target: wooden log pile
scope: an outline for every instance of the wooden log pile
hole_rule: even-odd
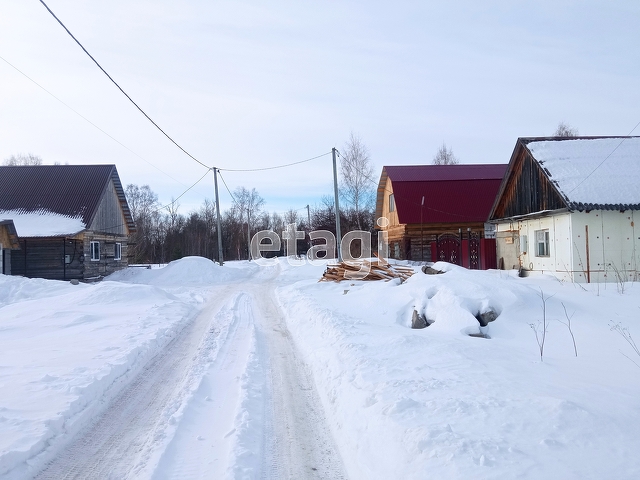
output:
[[[408,266],[393,265],[375,260],[362,260],[355,262],[343,262],[328,265],[325,272],[319,281],[332,281],[339,282],[345,280],[363,280],[368,281],[381,280],[388,281],[395,278],[399,278],[404,281],[414,274],[414,269]],[[347,275],[352,273],[355,274],[360,271],[362,266],[368,267],[369,271],[364,278],[354,278]]]

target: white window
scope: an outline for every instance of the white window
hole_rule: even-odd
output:
[[[549,257],[549,230],[547,229],[545,230],[539,230],[535,231],[536,247],[536,256],[541,257]]]
[[[100,242],[96,241],[91,241],[90,245],[91,247],[91,261],[99,261],[100,259]]]
[[[389,212],[391,212],[395,211],[395,203],[394,194],[390,194],[389,197]]]
[[[121,260],[121,255],[122,247],[121,243],[115,243],[114,248],[114,260]]]

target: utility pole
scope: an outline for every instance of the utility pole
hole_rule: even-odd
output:
[[[311,224],[310,219],[310,208],[309,203],[306,207],[308,215],[308,228],[310,229]]]
[[[338,261],[342,262],[341,241],[340,216],[338,188],[337,174],[336,155],[336,151],[335,146],[332,150],[333,165],[334,187],[335,208],[336,228],[336,243],[337,249]]]
[[[217,168],[213,167],[214,177],[215,199],[216,203],[217,223],[218,250],[218,255],[220,267],[223,265],[223,250],[222,243],[221,226],[221,222],[219,202],[218,188],[217,175]]]

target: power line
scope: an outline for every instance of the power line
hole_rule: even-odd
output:
[[[627,136],[620,141],[620,142],[603,161],[598,164],[588,175],[571,190],[567,193],[571,193],[583,183],[612,156],[615,152],[629,136],[633,133],[638,126],[640,126],[640,121],[634,127],[627,135]]]
[[[225,181],[224,178],[220,172],[220,169],[218,169],[218,173],[220,173],[220,177],[225,187],[232,199],[234,203],[238,204],[239,206],[239,203],[235,198]]]
[[[337,154],[342,159],[349,163],[352,167],[359,171],[362,175],[373,183],[377,186],[379,186],[379,181],[374,180],[363,172],[346,157],[340,154],[340,152],[336,149]],[[428,206],[423,207],[427,209],[436,212],[448,215],[460,217],[466,217],[463,215],[451,212],[442,211]],[[396,195],[396,193],[390,190],[385,186],[384,189],[385,192]],[[406,201],[415,205],[419,205],[422,207],[424,206],[420,203],[407,200]]]
[[[167,134],[156,122],[152,120],[150,116],[139,106],[133,100],[120,86],[106,71],[97,61],[76,38],[46,4],[43,0],[39,0],[42,4],[71,37],[109,79],[146,118],[167,138],[184,153],[199,164],[208,169],[212,168],[200,161],[188,152]]]
[[[7,60],[0,55],[0,59],[41,89],[84,120],[114,141],[134,155],[136,156],[146,163],[165,175],[169,178],[185,186],[184,184],[156,166],[125,145],[80,113],[30,77]]]
[[[183,196],[193,188],[205,178],[205,176],[213,169],[209,169],[204,175],[199,178],[196,182],[189,187],[182,193],[176,198],[172,200],[172,202],[156,210],[156,212],[166,208],[173,205],[175,203]]]
[[[305,160],[303,160],[286,164],[279,165],[267,167],[250,169],[231,169],[219,168],[218,171],[237,172],[249,172],[262,171],[283,168],[300,164],[308,162],[331,154],[331,151]]]
[[[178,199],[179,199],[204,179],[205,177],[212,169],[210,169],[194,183],[181,193],[177,198],[173,199],[170,203],[159,207],[151,211],[151,213],[156,213],[171,206],[176,203]],[[125,223],[121,223],[116,225],[105,228],[108,230],[122,226],[128,225]],[[134,222],[135,224],[135,219]]]

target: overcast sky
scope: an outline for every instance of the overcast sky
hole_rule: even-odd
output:
[[[383,165],[430,163],[443,141],[463,163],[508,163],[517,137],[551,135],[561,120],[578,129],[581,135],[626,135],[640,120],[640,1],[569,1],[530,2],[520,0],[447,2],[405,1],[192,1],[160,0],[45,0],[48,5],[130,96],[173,138],[204,164],[225,168],[256,168],[304,160],[342,147],[353,130],[369,148],[377,177]],[[27,151],[41,156],[45,163],[116,163],[123,183],[148,184],[164,203],[177,196],[207,171],[168,142],[128,101],[80,49],[38,0],[0,0],[0,160]],[[330,155],[296,167],[262,173],[223,173],[229,187],[254,187],[265,198],[269,212],[317,204],[322,195],[333,193]],[[212,175],[180,199],[182,214],[199,207],[205,197],[212,198]],[[131,150],[136,156],[28,80],[5,62],[9,62]],[[221,191],[222,208],[231,205],[228,193]]]

